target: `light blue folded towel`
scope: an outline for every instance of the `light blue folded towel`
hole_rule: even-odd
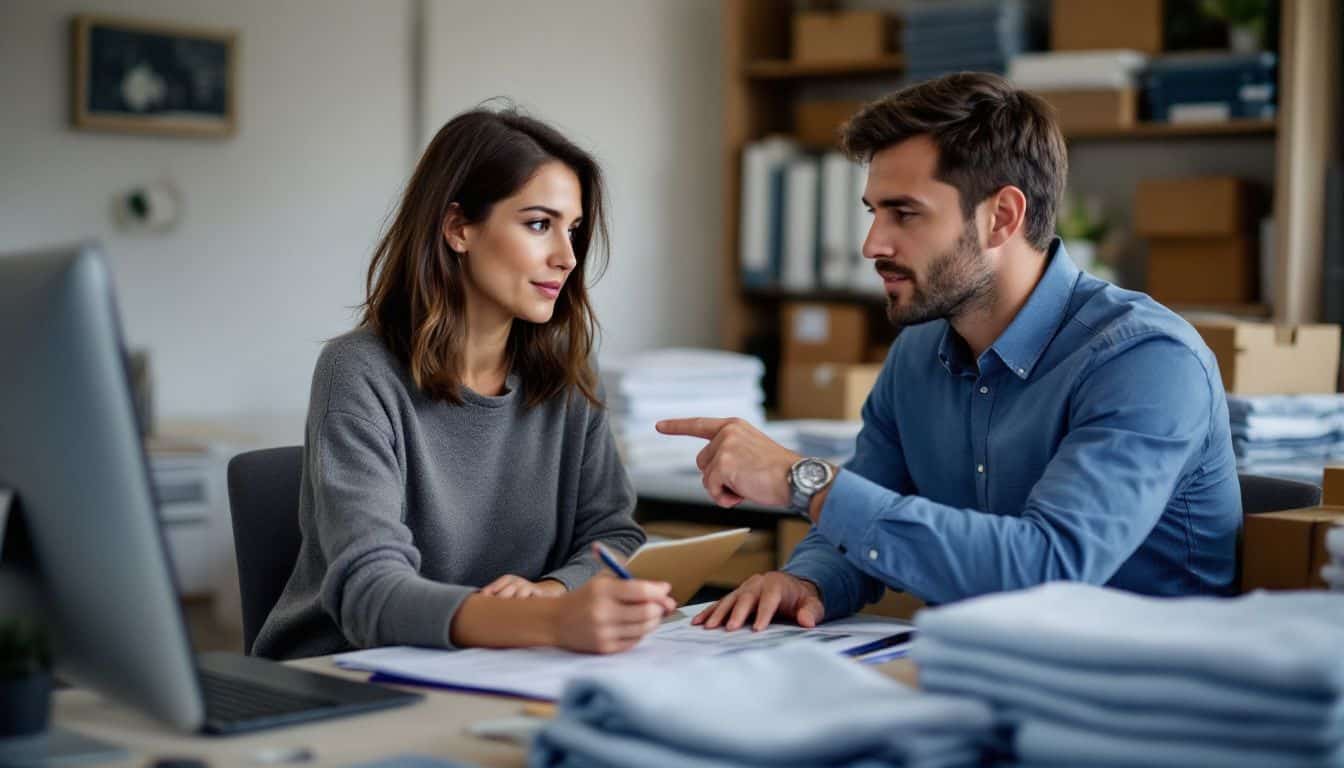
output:
[[[1322,743],[1344,738],[1344,697],[1299,696],[1170,672],[1121,672],[1059,665],[965,646],[955,646],[924,636],[917,643],[915,658],[920,665],[920,682],[924,690],[983,698],[1000,706],[1009,704],[1060,717],[1136,733],[1163,733],[1189,725],[1213,732],[1234,728],[1227,738],[1254,740],[1284,738],[1295,744],[1304,740]]]
[[[594,675],[570,682],[560,700],[558,716],[536,738],[528,761],[532,768],[559,766],[682,766],[689,768],[735,765],[811,766],[915,765],[944,766],[975,764],[992,738],[993,717],[987,704],[973,700],[917,692],[875,671],[821,648],[798,644],[766,651],[700,659],[641,671]]]
[[[1154,598],[1079,583],[1057,582],[1034,588],[971,599],[918,613],[915,619],[922,638],[1065,667],[1119,673],[1168,673],[1305,698],[1339,699],[1344,690],[1344,596],[1326,592],[1257,592],[1237,598]],[[919,661],[921,639],[916,640],[911,653]]]
[[[1135,768],[1152,768],[1156,766],[1217,766],[1227,768],[1337,768],[1344,764],[1344,745],[1320,752],[1294,752],[1249,747],[1244,744],[1225,744],[1213,741],[1151,738],[1139,740],[1041,719],[1024,721],[1018,724],[1013,738],[1014,752],[1023,764],[1074,766],[1105,766]]]

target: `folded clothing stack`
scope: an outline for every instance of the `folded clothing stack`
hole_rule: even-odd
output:
[[[662,469],[695,470],[695,457],[706,442],[696,438],[662,435],[654,429],[658,420],[689,417],[740,417],[759,425],[765,418],[761,380],[765,367],[758,358],[719,350],[670,348],[603,361],[600,370],[618,448],[626,465],[632,469]]]
[[[912,0],[903,7],[902,48],[906,64],[906,81],[917,82],[952,72],[973,71],[1004,73],[1011,57],[1043,46],[1046,28],[1045,17],[1040,3],[1031,3],[1024,0]]]
[[[1228,404],[1234,450],[1240,471],[1319,483],[1326,463],[1344,458],[1344,395],[1336,394],[1304,395],[1228,396]]]
[[[1274,766],[1341,766],[1344,758],[1344,596],[1327,592],[1258,592],[1238,598],[1150,598],[1089,585],[1060,582],[1017,592],[972,599],[917,614],[920,633],[911,652],[920,667],[921,686],[929,692],[978,697],[992,704],[1001,723],[1009,727],[1013,751],[1023,764],[1140,766],[1167,765]]]
[[[1331,561],[1322,568],[1322,577],[1332,590],[1344,592],[1344,524],[1338,524],[1326,533],[1326,549]]]
[[[723,766],[978,766],[991,737],[992,713],[986,704],[963,698],[917,692],[869,668],[808,643],[701,659],[682,664],[650,668],[636,675],[614,673],[571,681],[559,703],[558,716],[537,735],[528,758],[530,768],[645,766],[704,768]]]

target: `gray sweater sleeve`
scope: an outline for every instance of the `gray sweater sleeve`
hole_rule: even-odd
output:
[[[542,576],[559,581],[571,590],[580,586],[597,573],[600,567],[588,552],[593,542],[600,541],[626,556],[633,553],[647,538],[633,518],[636,495],[616,449],[606,409],[594,407],[591,411],[585,439],[572,553],[564,565]]]
[[[449,629],[454,613],[474,588],[434,582],[419,575],[421,556],[404,521],[404,480],[392,434],[371,418],[340,410],[328,410],[312,427],[309,473],[316,479],[314,506],[320,547],[329,565],[321,585],[321,603],[354,647],[402,644],[450,648]]]

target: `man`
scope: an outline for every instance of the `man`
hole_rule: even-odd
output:
[[[861,110],[843,130],[847,153],[869,166],[864,201],[874,219],[862,250],[885,284],[888,317],[901,330],[864,408],[856,455],[843,469],[798,456],[738,419],[681,419],[662,422],[659,431],[708,439],[697,460],[708,494],[722,507],[750,501],[793,508],[811,518],[815,526],[782,570],[757,575],[695,619],[707,627],[765,627],[775,615],[808,626],[851,613],[881,596],[883,584],[936,604],[1056,580],[1079,580],[1153,595],[1222,594],[1232,587],[1240,502],[1225,396],[1214,358],[1191,326],[1146,296],[1080,273],[1052,232],[1068,169],[1064,141],[1045,103],[990,74],[958,74],[910,87]]]

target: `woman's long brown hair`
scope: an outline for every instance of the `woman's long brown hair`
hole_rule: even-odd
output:
[[[572,237],[576,265],[565,282],[550,321],[540,325],[515,318],[506,347],[506,364],[519,375],[526,405],[532,407],[564,392],[576,391],[599,406],[590,358],[598,329],[586,289],[590,246],[599,252],[597,274],[605,267],[607,241],[602,174],[595,160],[548,125],[510,109],[501,111],[478,109],[456,116],[439,130],[417,164],[392,223],[376,249],[366,278],[366,296],[360,326],[370,328],[407,367],[416,386],[432,398],[460,404],[466,325],[463,262],[448,248],[441,230],[451,204],[457,204],[470,224],[486,220],[494,204],[519,190],[544,163],[561,161],[578,176],[582,193],[582,219]]]

